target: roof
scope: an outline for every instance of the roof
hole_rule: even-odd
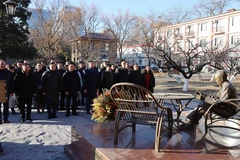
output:
[[[113,40],[115,39],[111,36],[107,34],[101,33],[88,33],[90,34],[86,34],[79,37],[82,38],[87,38],[96,39],[109,40]]]

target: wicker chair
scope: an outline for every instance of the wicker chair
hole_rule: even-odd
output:
[[[240,98],[236,99],[230,99],[223,101],[217,102],[211,105],[208,109],[205,114],[205,134],[207,134],[209,128],[213,128],[218,127],[228,128],[240,131],[240,122],[239,124],[240,118],[240,108],[239,104]],[[232,124],[236,124],[237,127],[234,126],[224,125],[225,124],[220,122],[225,122],[223,121],[228,121],[234,123]]]
[[[117,144],[118,140],[118,135],[124,128],[128,127],[132,127],[132,131],[135,132],[136,130],[136,124],[148,125],[156,127],[155,142],[155,151],[159,151],[160,147],[161,135],[163,128],[167,131],[169,136],[171,137],[173,124],[172,109],[161,106],[160,105],[150,91],[143,87],[132,83],[118,83],[113,85],[110,90],[111,96],[115,103],[117,104],[118,110],[115,121],[114,144]],[[120,121],[123,122],[124,123],[120,123]]]

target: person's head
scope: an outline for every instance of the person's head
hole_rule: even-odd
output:
[[[63,66],[62,62],[58,62],[57,65],[58,69],[62,69],[63,67]]]
[[[51,63],[55,63],[56,65],[56,60],[55,59],[51,59],[50,62]]]
[[[2,70],[6,69],[6,62],[4,60],[0,60],[0,69]]]
[[[148,72],[150,72],[151,69],[150,66],[146,66],[145,70]]]
[[[134,70],[136,71],[139,70],[139,67],[136,63],[134,66]]]
[[[49,68],[51,71],[55,71],[56,69],[56,63],[51,63],[49,64]]]
[[[42,64],[41,63],[37,63],[36,66],[36,70],[39,71],[42,69]]]
[[[125,68],[126,63],[123,59],[123,61],[121,61],[121,67],[124,68]]]
[[[22,69],[23,61],[22,60],[18,60],[17,65],[18,68]]]
[[[95,67],[95,63],[93,61],[89,61],[88,65],[89,65],[90,68],[94,68]]]
[[[23,63],[22,67],[22,71],[25,73],[29,73],[29,72],[31,69],[30,65],[27,63]]]
[[[78,64],[80,68],[84,68],[85,67],[85,63],[83,61],[79,61],[79,64]]]
[[[215,77],[214,75],[216,83],[218,83],[220,85],[225,81],[227,81],[227,73],[223,70],[219,70],[215,73]]]
[[[111,71],[111,64],[106,64],[106,71]]]
[[[45,67],[46,65],[44,61],[41,61],[42,66]]]
[[[70,62],[68,66],[68,70],[71,72],[75,70],[75,64],[72,62]]]
[[[113,72],[116,68],[116,67],[113,63],[111,66],[111,70],[113,70]]]
[[[27,63],[30,64],[30,61],[28,59],[24,59],[23,63]]]
[[[15,67],[14,66],[10,66],[9,71],[13,73],[15,72]]]

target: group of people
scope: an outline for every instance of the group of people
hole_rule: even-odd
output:
[[[66,110],[66,117],[70,116],[70,110],[72,111],[72,115],[78,115],[77,110],[77,105],[86,105],[86,113],[91,115],[91,106],[94,98],[103,93],[103,89],[110,89],[113,84],[120,82],[129,82],[141,85],[153,92],[155,85],[155,78],[149,66],[148,66],[141,72],[139,65],[129,66],[126,61],[121,61],[118,65],[114,65],[103,62],[100,68],[97,67],[93,61],[89,61],[87,67],[84,62],[80,61],[78,62],[78,66],[74,63],[70,61],[66,62],[64,66],[62,62],[56,62],[53,58],[47,67],[44,62],[40,62],[36,63],[35,68],[32,69],[28,60],[22,61],[21,60],[17,61],[16,66],[9,65],[3,60],[0,61],[0,80],[5,80],[7,87],[7,95],[8,99],[15,96],[18,103],[17,107],[19,107],[21,122],[30,121],[32,120],[31,113],[33,100],[38,113],[44,112],[46,107],[47,111],[48,119],[55,118],[57,117],[57,109]],[[9,107],[11,107],[13,114],[16,114],[13,106],[9,106],[9,103],[3,103],[3,120],[0,108],[0,124],[5,123],[9,123],[8,116],[9,118]],[[25,105],[26,107],[26,114],[25,111]]]

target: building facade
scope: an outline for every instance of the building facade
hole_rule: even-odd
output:
[[[70,41],[71,47],[71,60],[74,62],[81,61],[85,62],[91,60],[95,61],[98,65],[102,62],[107,61],[115,64],[117,59],[117,41],[109,35],[105,33],[90,33],[81,36],[77,39],[73,40]]]
[[[155,40],[156,45],[164,44],[162,42],[167,40],[169,46],[176,44],[178,44],[171,49],[175,53],[181,53],[182,50],[186,51],[191,49],[192,45],[198,44],[197,52],[200,52],[204,47],[221,49],[226,48],[237,46],[240,44],[240,10],[231,9],[226,12],[221,14],[203,18],[198,19],[182,23],[167,26],[163,27],[157,32]],[[240,47],[236,47],[237,51]],[[161,46],[166,48],[167,46]]]

